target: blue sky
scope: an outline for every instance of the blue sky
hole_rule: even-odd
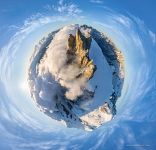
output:
[[[55,0],[39,0],[35,1],[29,0],[7,0],[3,1],[0,1],[0,25],[6,25],[15,24],[19,22],[33,14],[38,12],[42,12],[45,6],[48,4],[50,5],[55,4],[59,1]],[[110,0],[100,0],[99,6],[106,6],[112,8],[116,10],[122,11],[126,11],[137,16],[141,19],[145,21],[148,27],[155,32],[156,32],[156,28],[154,27],[156,24],[155,16],[156,10],[156,1],[154,0],[147,0],[149,1],[143,0],[134,0],[136,1],[128,0],[122,0],[118,1]],[[67,2],[73,2],[75,3],[86,10],[90,10],[91,5],[94,4],[96,4],[91,1],[77,0],[70,0],[72,1],[67,0]],[[90,11],[96,11],[97,8],[94,9]]]
[[[53,147],[53,149],[60,148],[65,149],[66,147],[72,150],[74,145],[84,149],[95,147],[103,150],[104,147],[111,149],[115,147],[120,149],[127,144],[150,144],[153,149],[155,145],[156,134],[155,130],[156,116],[155,108],[156,84],[155,79],[156,69],[155,71],[156,57],[155,51],[156,43],[156,21],[155,17],[156,11],[156,0],[118,0],[82,0],[64,1],[69,3],[65,10],[62,10],[63,7],[57,7],[61,1],[51,0],[0,0],[0,33],[1,37],[0,42],[0,109],[1,114],[0,121],[0,149],[10,150],[8,146],[15,148],[27,147],[26,149],[45,147]],[[72,13],[70,19],[77,22],[77,18],[81,18],[81,10],[89,18],[92,26],[94,20],[100,21],[102,24],[94,23],[98,30],[103,29],[108,32],[113,41],[122,51],[125,57],[126,63],[126,77],[123,95],[118,102],[118,116],[109,123],[90,134],[74,129],[60,128],[60,126],[50,120],[43,114],[38,112],[36,105],[32,105],[32,101],[28,95],[18,88],[18,83],[26,80],[24,76],[28,61],[33,52],[35,44],[48,33],[59,27],[61,23],[66,25],[66,21],[62,22],[56,17],[55,19],[55,13],[61,12],[66,13]],[[26,19],[38,13],[44,14],[36,19],[28,20]],[[105,16],[106,11],[101,7],[106,7],[114,11]],[[99,141],[94,140],[92,144],[90,141],[95,138]],[[71,4],[74,4],[73,9],[71,9]],[[75,17],[73,17],[74,14],[79,14]],[[134,15],[131,18],[129,14]],[[53,20],[58,19],[57,22]],[[71,12],[68,11],[69,7]]]
[[[128,12],[138,17],[145,22],[145,23],[149,29],[156,33],[156,21],[155,17],[156,11],[156,1],[154,0],[134,0],[136,1],[128,0],[123,0],[117,1],[113,0],[85,0],[66,0],[66,2],[73,3],[77,4],[81,9],[83,9],[89,13],[93,13],[97,11],[97,10],[101,8],[95,7],[94,8],[95,5],[100,7],[102,6],[109,7],[114,10],[121,12]],[[4,34],[5,38],[0,42],[0,44],[4,44],[5,39],[6,37],[7,40],[7,27],[13,25],[21,25],[25,19],[32,15],[39,12],[44,13],[48,13],[45,9],[46,6],[55,4],[59,1],[55,0],[36,0],[38,1],[32,0],[7,0],[3,1],[1,0],[0,3],[0,27],[1,25],[0,33],[3,37]]]

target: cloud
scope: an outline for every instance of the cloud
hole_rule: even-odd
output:
[[[156,34],[149,30],[149,34],[154,45],[156,42]]]
[[[90,0],[91,3],[102,4],[103,4],[103,0]]]
[[[76,78],[80,71],[80,68],[75,64],[66,65],[67,58],[66,57],[67,47],[66,49],[69,34],[71,34],[75,35],[78,27],[78,25],[69,25],[60,30],[55,36],[53,40],[48,47],[48,48],[45,55],[39,65],[39,75],[41,75],[45,74],[49,72],[50,73],[54,76],[55,80],[59,82],[63,87],[67,88],[67,93],[66,91],[65,96],[69,99],[73,100],[77,98],[77,96],[79,96],[83,94],[83,87],[85,87],[87,82],[87,79],[83,77],[79,78]]]
[[[54,9],[54,11],[64,15],[72,16],[76,16],[82,12],[82,11],[76,4],[72,3],[68,3],[63,0],[61,0],[56,4],[58,5],[45,5],[47,6],[43,7],[49,11],[53,11]]]
[[[130,28],[131,24],[131,22],[129,18],[125,16],[121,15],[119,16],[117,16],[113,19],[115,20],[122,24],[123,25],[128,28]]]

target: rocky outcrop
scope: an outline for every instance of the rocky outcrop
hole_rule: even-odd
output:
[[[77,64],[80,69],[80,73],[77,76],[77,78],[83,76],[88,80],[92,77],[95,70],[95,65],[94,65],[92,60],[89,59],[88,54],[90,48],[91,42],[91,37],[86,37],[82,34],[80,30],[78,29],[76,33],[76,36],[74,36],[71,34],[69,35],[68,42],[67,60],[67,64],[73,63]]]

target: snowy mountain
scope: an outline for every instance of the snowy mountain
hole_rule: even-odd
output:
[[[73,24],[71,24],[51,33],[46,37],[43,38],[36,47],[33,55],[30,60],[29,75],[29,85],[32,98],[40,109],[43,112],[52,118],[59,121],[69,127],[79,128],[87,130],[92,130],[98,127],[104,123],[111,120],[116,113],[116,109],[115,104],[117,99],[120,95],[124,79],[124,60],[122,54],[106,36],[95,29],[86,25],[81,26]]]

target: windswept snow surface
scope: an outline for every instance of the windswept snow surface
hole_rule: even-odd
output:
[[[108,64],[100,48],[96,42],[94,41],[96,40],[92,40],[91,48],[89,52],[89,57],[94,60],[93,61],[97,68],[97,69],[94,74],[94,77],[90,79],[89,84],[89,85],[94,88],[92,89],[96,88],[95,91],[94,97],[93,98],[93,102],[91,106],[91,108],[96,108],[104,104],[109,98],[112,93],[112,72],[109,65]]]

